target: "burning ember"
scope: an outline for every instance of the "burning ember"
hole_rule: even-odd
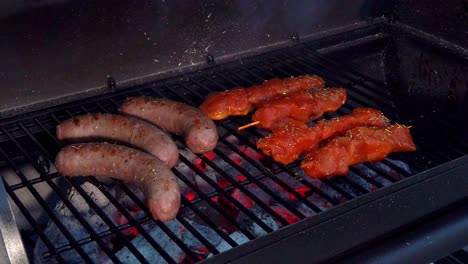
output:
[[[197,212],[185,205],[180,211],[177,219],[164,223],[148,220],[146,213],[124,192],[115,183],[107,186],[109,191],[141,227],[134,226],[135,221],[129,221],[96,186],[88,182],[83,183],[81,187],[120,230],[121,234],[130,239],[130,243],[151,263],[165,263],[165,258],[169,257],[178,263],[193,263],[247,242],[254,238],[263,236],[282,227],[296,222],[347,200],[341,193],[343,191],[351,195],[358,196],[391,183],[388,176],[397,180],[402,177],[399,173],[383,163],[372,164],[372,170],[363,165],[355,166],[350,176],[325,181],[307,178],[300,169],[264,171],[261,165],[266,159],[255,150],[228,137],[227,141],[238,147],[235,151],[229,146],[223,144],[215,151],[199,157],[186,150],[180,151],[183,158],[175,168],[185,179],[180,181],[185,199],[197,208]],[[121,242],[115,234],[108,231],[112,228],[95,212],[75,189],[71,189],[68,194],[69,200],[79,211],[96,233],[103,238],[107,247],[124,263],[137,263],[138,259],[128,245]],[[58,202],[54,211],[87,255],[94,261],[100,263],[112,263],[108,256],[96,242],[90,239],[90,235],[62,202]],[[68,263],[78,263],[81,258],[75,250],[67,250],[69,241],[51,220],[44,232],[56,248],[62,249],[60,255]],[[48,249],[39,238],[35,250],[35,263],[49,263]],[[411,172],[407,165],[398,161],[387,160],[402,170]],[[159,249],[150,243],[147,236],[140,233],[142,229],[153,238]],[[143,201],[140,190],[132,189],[133,193]],[[379,171],[385,173],[386,177],[381,176]],[[203,199],[204,194],[211,199]]]

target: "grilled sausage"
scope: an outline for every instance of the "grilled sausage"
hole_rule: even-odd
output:
[[[99,138],[110,139],[131,144],[132,145],[153,155],[163,161],[167,166],[171,167],[175,166],[178,160],[179,156],[178,148],[169,135],[155,126],[147,122],[133,118],[118,115],[104,114],[92,114],[72,118],[63,122],[57,126],[56,131],[58,140],[81,141]]]
[[[138,150],[124,146],[105,143],[84,143],[80,144],[69,145],[61,149],[56,158],[55,163],[58,172],[65,176],[83,176],[112,177],[130,183],[138,185],[142,190],[146,197],[148,206],[154,218],[163,221],[168,221],[174,219],[178,211],[180,204],[180,188],[175,176],[172,172],[165,164],[155,157]]]
[[[125,114],[143,119],[159,127],[164,130],[175,134],[184,136],[188,148],[195,153],[205,153],[213,150],[216,146],[218,139],[218,135],[215,124],[203,113],[197,109],[184,103],[172,101],[166,99],[152,98],[141,96],[130,98],[120,106],[120,112]]]

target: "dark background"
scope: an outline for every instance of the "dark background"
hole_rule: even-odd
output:
[[[76,98],[104,92],[108,76],[115,78],[118,86],[161,78],[168,71],[190,67],[201,68],[206,66],[206,53],[212,54],[217,62],[236,57],[241,53],[251,53],[269,46],[286,44],[293,33],[302,37],[363,23],[369,23],[374,18],[395,13],[392,17],[413,26],[419,27],[457,44],[467,47],[467,1],[460,0],[442,1],[327,0],[313,1],[304,0],[290,1],[245,0],[227,1],[203,0],[113,1],[30,0],[9,0],[0,2],[0,87],[1,91],[0,113],[22,106],[43,102],[55,98]]]

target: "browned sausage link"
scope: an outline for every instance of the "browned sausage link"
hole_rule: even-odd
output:
[[[171,167],[175,166],[178,160],[179,156],[178,148],[169,135],[155,126],[145,121],[129,117],[107,114],[95,114],[91,115],[85,115],[72,118],[63,122],[57,126],[56,132],[58,140],[67,140],[76,142],[86,140],[94,140],[98,138],[117,140],[118,141],[128,143],[145,151],[157,157],[167,165]]]
[[[65,176],[83,176],[112,177],[130,183],[138,185],[142,190],[146,197],[148,206],[154,218],[164,221],[168,221],[174,219],[178,211],[180,204],[180,188],[175,176],[169,168],[157,158],[138,150],[124,146],[105,143],[84,143],[66,146],[58,153],[55,161],[55,165],[58,172]]]
[[[133,116],[144,119],[156,125],[164,130],[175,134],[184,136],[188,147],[195,153],[205,153],[214,149],[218,140],[218,135],[216,127],[211,119],[197,109],[184,103],[172,101],[166,99],[152,98],[142,96],[130,98],[120,106],[120,112]]]

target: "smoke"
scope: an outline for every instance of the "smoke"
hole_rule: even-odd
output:
[[[52,5],[60,4],[70,1],[68,0],[23,0],[25,1],[17,0],[3,0],[1,1],[0,2],[0,17],[7,17],[26,10],[36,8]]]

